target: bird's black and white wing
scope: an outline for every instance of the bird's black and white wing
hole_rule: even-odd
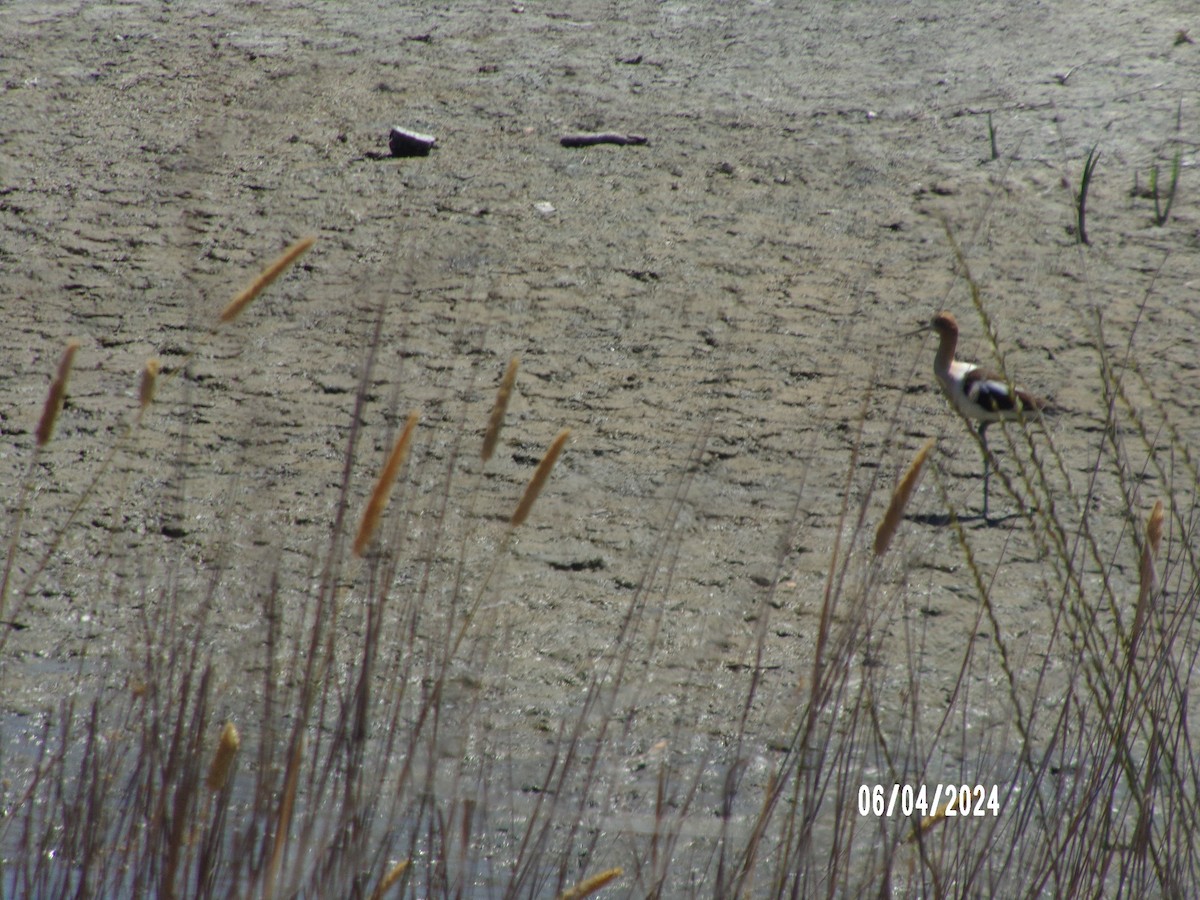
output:
[[[1016,397],[1006,382],[998,376],[981,368],[973,368],[963,376],[963,389],[968,399],[983,410],[997,414],[1014,413],[1023,407],[1019,393]]]

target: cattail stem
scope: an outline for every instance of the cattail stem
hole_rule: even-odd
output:
[[[377,528],[387,503],[397,475],[407,455],[411,441],[419,416],[414,410],[409,416],[405,428],[397,440],[379,476],[363,515],[357,535],[353,545],[353,553],[359,557],[363,556]]]
[[[1156,502],[1147,520],[1146,527],[1146,540],[1141,557],[1139,576],[1139,593],[1133,623],[1130,634],[1130,658],[1134,655],[1149,613],[1151,597],[1157,582],[1155,563],[1161,544],[1163,532],[1164,509],[1162,499]]]
[[[262,896],[268,900],[273,898],[279,870],[290,829],[304,749],[304,737],[298,736],[295,740],[285,775],[283,790],[276,819],[273,824],[275,829],[271,855],[267,865]]]
[[[493,557],[491,567],[481,583],[478,594],[464,615],[457,631],[457,635],[450,644],[449,654],[453,655],[461,644],[482,602],[486,590],[496,572],[513,536],[514,529],[525,522],[554,465],[571,433],[569,429],[562,429],[554,439],[536,469],[528,484],[517,508],[510,520],[510,526],[505,532],[500,549]]]
[[[535,471],[528,484],[517,508],[510,519],[510,526],[514,528],[518,527],[525,522],[540,492],[544,486],[565,444],[571,433],[570,429],[563,429],[554,439]]]

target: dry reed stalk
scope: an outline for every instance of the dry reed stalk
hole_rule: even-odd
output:
[[[38,447],[42,447],[51,439],[56,421],[64,402],[66,388],[75,355],[81,344],[80,340],[70,339],[67,344],[59,363],[58,369],[47,396],[41,417],[36,430],[36,442]]]
[[[510,519],[510,526],[516,528],[525,522],[538,496],[549,476],[565,444],[571,433],[570,429],[562,429],[554,439],[535,471],[528,484],[517,508]]]
[[[935,438],[929,438],[915,456],[894,490],[887,511],[877,530],[874,545],[874,553],[877,558],[885,554],[902,520],[905,509],[918,483],[926,460],[935,443]]]
[[[392,887],[411,866],[411,860],[404,860],[394,866],[388,871],[371,896],[371,900],[382,900],[386,891]]]
[[[1145,625],[1146,618],[1149,611],[1150,599],[1157,582],[1155,563],[1161,544],[1163,532],[1164,508],[1161,498],[1156,503],[1148,517],[1146,525],[1146,542],[1143,549],[1139,573],[1139,593],[1134,620],[1131,631],[1131,654],[1135,649]]]
[[[240,747],[240,736],[233,722],[226,722],[221,733],[217,749],[212,760],[206,781],[208,788],[215,793],[223,789],[227,782],[237,753]]]
[[[296,740],[293,752],[289,759],[277,818],[271,856],[267,866],[263,892],[263,897],[269,900],[274,896],[275,885],[289,832],[296,797],[301,764],[305,746],[304,738],[300,736]]]
[[[419,416],[414,410],[409,416],[405,428],[397,440],[386,463],[379,476],[363,515],[353,546],[354,556],[363,556],[376,530],[389,498],[396,477],[406,457]]]
[[[623,874],[623,869],[619,867],[614,867],[589,878],[564,892],[559,896],[559,900],[580,900],[596,892]]]
[[[498,441],[515,381],[519,365],[518,358],[514,356],[509,363],[496,396],[484,437],[481,453],[481,459],[485,464],[493,454]]]
[[[220,323],[227,323],[233,320],[267,287],[314,245],[316,237],[310,236],[298,240],[291,245],[273,262],[246,288],[231,300],[219,315]]]
[[[139,391],[139,409],[144,409],[152,403],[155,395],[157,384],[157,378],[161,368],[159,360],[152,358],[147,361],[143,370]]]

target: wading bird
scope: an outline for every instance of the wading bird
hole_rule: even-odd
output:
[[[916,333],[932,330],[938,334],[940,341],[935,357],[933,371],[943,392],[959,414],[978,423],[978,431],[983,448],[983,517],[988,520],[989,453],[985,431],[992,422],[1019,421],[1050,411],[1048,401],[1010,386],[1002,376],[973,364],[955,360],[955,354],[959,330],[957,322],[951,313],[943,311],[934,316],[929,325],[918,329]]]

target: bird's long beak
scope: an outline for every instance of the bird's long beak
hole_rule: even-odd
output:
[[[932,324],[927,324],[908,332],[902,333],[899,337],[909,337],[924,333],[933,330]]]

